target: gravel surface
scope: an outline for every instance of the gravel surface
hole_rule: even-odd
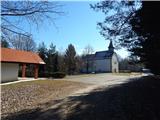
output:
[[[127,82],[130,81],[129,78],[134,78],[140,76],[126,75],[102,74],[90,74],[88,75],[81,75],[69,76],[62,80],[38,80],[25,82],[15,83],[16,84],[2,85],[1,88],[1,115],[2,119],[7,120],[25,120],[37,118],[43,120],[43,119],[40,115],[42,114],[42,116],[47,118],[47,120],[53,120],[53,117],[55,117],[55,120],[58,120],[58,117],[64,115],[58,115],[57,112],[62,114],[63,112],[67,114],[70,112],[69,108],[73,106],[68,103],[67,101],[63,108],[57,106],[61,105],[61,104],[65,103],[66,99],[70,101],[70,98],[78,97],[79,100],[79,96],[83,98],[83,96],[91,92],[91,91],[95,91],[94,89],[99,87],[103,87],[108,88],[111,86],[119,85]],[[77,104],[76,100],[73,100],[73,105]],[[48,119],[50,116],[51,114],[51,119]],[[93,99],[95,99],[94,96]],[[100,98],[102,97],[97,97]],[[83,106],[84,107],[87,105]],[[47,110],[50,109],[52,110]],[[67,109],[67,113],[66,112]]]
[[[2,85],[1,88],[1,116],[3,117],[7,116],[12,113],[14,113],[22,110],[36,108],[36,107],[40,107],[42,104],[52,100],[55,101],[59,99],[63,98],[68,95],[74,92],[75,92],[81,88],[86,88],[88,85],[82,83],[74,82],[59,80],[38,80],[34,81],[30,81],[26,82],[18,83],[7,85]]]
[[[117,73],[119,74],[114,73],[116,74],[108,73],[102,73],[98,74],[92,74],[78,75],[68,76],[65,78],[64,79],[68,81],[81,82],[86,84],[90,84],[102,86],[110,85],[115,84],[120,84],[124,82],[126,82],[127,79],[136,78],[134,77],[139,77],[142,75],[138,74],[123,74]]]

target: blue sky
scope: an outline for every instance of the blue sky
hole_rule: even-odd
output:
[[[56,28],[53,24],[46,22],[48,21],[43,21],[44,24],[41,25],[38,30],[34,28],[30,29],[33,35],[33,37],[37,44],[41,43],[43,41],[48,47],[51,42],[55,45],[56,45],[57,50],[61,52],[64,52],[67,47],[70,43],[74,45],[78,54],[81,54],[85,46],[90,45],[94,48],[94,51],[98,51],[107,50],[108,48],[109,41],[106,41],[99,33],[99,29],[97,29],[97,22],[105,20],[104,19],[104,15],[100,12],[96,12],[92,9],[91,9],[89,5],[97,2],[85,1],[81,1],[75,2],[71,1],[63,2],[59,2],[64,5],[62,9],[65,13],[65,15],[64,16],[60,16],[55,20]],[[129,54],[124,50],[118,50],[117,53],[124,58]]]

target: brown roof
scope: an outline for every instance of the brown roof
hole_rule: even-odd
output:
[[[0,48],[1,55],[1,59],[0,61],[3,62],[19,63],[24,63],[39,64],[45,64],[45,63],[40,57],[37,53],[30,52],[26,51],[18,50],[7,48]]]

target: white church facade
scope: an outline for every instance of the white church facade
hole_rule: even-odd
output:
[[[110,43],[107,51],[99,51],[94,54],[92,54],[85,56],[83,60],[84,60],[84,67],[82,71],[82,72],[89,73],[95,72],[96,73],[111,72],[115,73],[119,72],[119,63],[117,54],[114,52],[114,48],[112,42],[112,40]]]

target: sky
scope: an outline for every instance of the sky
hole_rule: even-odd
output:
[[[82,54],[83,50],[84,50],[85,46],[89,45],[93,47],[94,51],[100,51],[107,50],[108,48],[109,41],[104,39],[101,35],[100,36],[99,30],[97,27],[97,22],[99,22],[103,21],[105,17],[103,13],[99,12],[95,12],[94,10],[90,8],[90,4],[93,4],[97,2],[93,1],[79,1],[75,2],[71,1],[60,1],[60,2],[63,6],[61,10],[66,13],[64,14],[66,15],[58,16],[55,21],[55,25],[44,20],[42,25],[37,29],[33,28],[34,29],[31,29],[27,26],[30,31],[33,35],[33,38],[36,42],[38,44],[44,41],[46,45],[49,46],[51,42],[55,45],[56,45],[56,49],[61,52],[64,52],[67,47],[69,44],[73,44],[75,47],[76,51],[78,54]],[[128,56],[128,52],[127,52],[123,49],[115,51],[123,58]]]

